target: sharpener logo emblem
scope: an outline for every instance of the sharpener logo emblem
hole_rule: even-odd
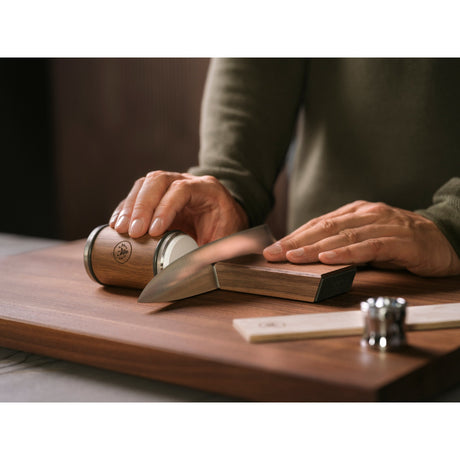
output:
[[[285,323],[281,321],[271,320],[266,320],[268,321],[263,321],[259,323],[259,328],[282,328],[286,327],[286,324]]]
[[[123,264],[127,262],[130,258],[132,253],[132,247],[130,242],[128,241],[121,241],[114,247],[113,252],[113,256],[116,262]]]

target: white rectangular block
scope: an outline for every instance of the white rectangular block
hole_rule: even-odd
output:
[[[364,322],[363,313],[359,311],[332,312],[326,313],[289,315],[266,317],[237,319],[233,319],[233,326],[248,342],[260,342],[342,336],[359,335],[363,333]],[[407,307],[406,312],[406,331],[451,328],[460,327],[460,303],[443,304]]]

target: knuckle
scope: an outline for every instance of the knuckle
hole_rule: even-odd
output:
[[[166,174],[166,172],[161,170],[154,170],[156,171],[151,171],[148,173],[147,173],[146,177],[150,179],[154,179],[162,175]]]
[[[294,239],[288,239],[290,240],[280,241],[280,244],[282,248],[285,252],[292,250],[297,249],[302,246],[300,242],[298,240]]]
[[[179,179],[181,180],[176,180],[170,184],[168,191],[168,199],[167,201],[168,205],[178,200],[181,202],[184,200],[188,200],[195,195],[193,188],[193,181],[186,179]]]
[[[148,208],[147,204],[142,201],[138,201],[140,202],[136,202],[133,207],[133,213],[140,214],[144,214],[147,210],[148,212]]]
[[[321,244],[321,242],[318,242],[308,246],[308,252],[311,254],[315,254],[317,255],[325,250],[324,245]]]
[[[369,205],[368,210],[377,214],[384,214],[388,212],[389,206],[382,202],[376,202],[374,203],[369,203]]]
[[[398,226],[402,229],[404,229],[410,232],[416,232],[418,225],[418,220],[414,219],[412,214],[402,210],[396,208],[392,208],[392,212],[390,221]]]
[[[145,177],[141,177],[141,178],[136,179],[133,185],[136,187],[136,186],[140,186],[144,183],[145,179]]]
[[[405,216],[400,214],[396,214],[391,220],[391,222],[397,225],[403,230],[405,230],[411,232],[415,232],[416,230],[416,226],[414,222],[410,219]]]
[[[360,240],[358,235],[356,231],[352,229],[345,229],[341,231],[338,234],[344,237],[349,244],[354,244],[358,242]]]
[[[153,172],[148,174],[146,179],[151,186],[155,185],[156,186],[163,188],[167,188],[171,181],[171,179],[168,174],[163,171],[155,171]]]
[[[433,234],[433,230],[436,234],[439,230],[439,229],[434,222],[425,218],[421,218],[423,219],[411,219],[410,221],[411,225],[411,229],[419,234],[423,235],[428,234]]]
[[[316,217],[308,221],[308,225],[310,226],[314,226],[318,224],[319,223],[321,219],[318,217]]]
[[[362,207],[366,205],[371,204],[367,201],[363,200],[356,200],[351,204],[355,207]]]
[[[348,246],[347,246],[340,248],[340,256],[350,261],[354,260],[353,259],[353,253],[352,249]]]
[[[200,177],[192,176],[186,177],[185,175],[179,182],[181,187],[188,187],[195,192],[203,192],[213,196],[217,196],[217,195],[222,188],[222,185],[218,179],[213,176],[209,175],[199,176]]]
[[[219,186],[220,184],[220,182],[214,176],[208,175],[206,175],[201,177],[202,182],[210,186],[215,187]]]
[[[172,190],[182,190],[190,185],[190,180],[188,179],[177,179],[170,184],[169,188]]]
[[[368,247],[369,247],[376,257],[377,256],[382,252],[382,251],[384,247],[384,243],[381,239],[377,239],[373,238],[375,239],[369,239],[367,242]]]
[[[327,233],[335,233],[337,229],[337,224],[334,219],[325,219],[321,221],[320,224],[321,229]]]

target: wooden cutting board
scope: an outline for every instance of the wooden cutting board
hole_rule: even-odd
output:
[[[397,353],[379,353],[360,346],[359,337],[341,337],[254,344],[247,343],[233,327],[234,318],[246,318],[353,311],[359,309],[359,302],[369,297],[384,295],[406,298],[410,306],[460,302],[460,277],[441,279],[423,279],[406,273],[368,270],[357,272],[351,291],[316,304],[220,290],[171,304],[137,304],[139,291],[119,288],[105,288],[90,280],[85,271],[82,260],[84,240],[31,253],[8,257],[0,261],[0,345],[164,381],[229,395],[245,400],[270,401],[379,401],[428,399],[460,381],[460,331],[456,329],[408,332],[409,348]]]

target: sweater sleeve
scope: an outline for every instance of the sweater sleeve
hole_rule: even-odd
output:
[[[416,212],[433,221],[447,238],[460,258],[460,178],[454,177],[437,190],[433,197],[433,205],[424,210],[417,210]]]
[[[277,176],[283,165],[296,123],[297,115],[301,103],[305,79],[306,61],[302,59],[216,59],[211,62],[204,93],[201,115],[199,165],[190,169],[190,173],[196,175],[211,175],[216,177],[242,205],[248,216],[250,225],[258,225],[264,221],[274,202],[272,190]]]

